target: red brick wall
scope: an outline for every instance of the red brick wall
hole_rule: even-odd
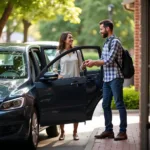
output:
[[[140,90],[140,84],[141,68],[141,51],[140,49],[141,45],[140,47],[141,43],[141,23],[140,25],[141,19],[141,9],[140,0],[135,0],[134,7],[134,21],[135,25],[134,32],[134,62],[135,70],[134,81],[134,85],[136,90]]]

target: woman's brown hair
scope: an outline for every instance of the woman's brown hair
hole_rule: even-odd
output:
[[[58,50],[60,50],[60,52],[64,50],[65,48],[65,42],[67,38],[68,34],[73,34],[71,32],[67,31],[65,32],[63,32],[60,37],[59,42]],[[72,48],[72,47],[71,46],[71,48]]]

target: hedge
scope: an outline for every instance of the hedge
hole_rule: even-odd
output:
[[[139,109],[139,92],[135,90],[135,87],[133,86],[129,87],[124,87],[123,90],[123,97],[126,108],[127,109]],[[111,104],[112,109],[116,109],[116,107],[114,101],[114,97],[113,100]]]

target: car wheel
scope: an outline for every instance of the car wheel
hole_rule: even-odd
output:
[[[33,150],[35,150],[37,148],[39,136],[39,124],[37,116],[37,113],[35,109],[33,109],[33,111],[31,119],[30,128],[30,132],[29,137],[27,141],[27,147],[28,147]]]
[[[50,127],[46,128],[46,132],[49,138],[50,137],[57,137],[59,134],[59,130],[57,125],[52,125],[54,126],[48,126]]]

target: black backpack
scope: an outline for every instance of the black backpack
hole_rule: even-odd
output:
[[[134,74],[135,71],[134,68],[133,62],[131,57],[128,51],[129,50],[127,50],[122,47],[123,52],[122,55],[122,68],[121,66],[118,62],[116,58],[115,61],[119,67],[124,76],[125,79],[127,79],[131,78]],[[114,38],[113,37],[109,43],[108,47],[110,51],[110,49],[111,43],[113,39],[119,39],[115,37]]]

